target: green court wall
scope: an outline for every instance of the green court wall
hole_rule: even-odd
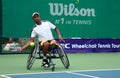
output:
[[[30,37],[30,35],[33,25],[34,27],[34,22],[32,19],[32,13],[37,11],[38,13],[39,11],[42,20],[48,20],[50,21],[58,27],[62,34],[64,38],[78,37],[85,38],[120,38],[120,0],[77,0],[2,0],[2,37],[15,37],[19,38],[19,37],[23,38],[26,37]],[[57,13],[57,9],[59,14],[55,14],[56,11]],[[53,32],[55,37],[57,37],[54,32]]]

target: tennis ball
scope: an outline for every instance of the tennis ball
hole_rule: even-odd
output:
[[[34,42],[30,42],[30,46],[32,47],[36,44]]]

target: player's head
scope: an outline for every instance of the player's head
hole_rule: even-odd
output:
[[[34,12],[32,15],[32,19],[36,22],[42,21],[41,20],[40,16],[38,12]]]

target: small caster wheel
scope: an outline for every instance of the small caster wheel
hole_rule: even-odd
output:
[[[53,65],[52,70],[53,71],[55,71],[55,67]]]

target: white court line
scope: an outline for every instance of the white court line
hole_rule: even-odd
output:
[[[7,78],[11,78],[11,77],[4,75],[0,75],[2,77]]]
[[[77,75],[86,77],[93,78],[101,78],[99,77],[90,75],[77,73],[69,72],[65,72],[67,73]]]
[[[8,74],[0,75],[1,77],[8,78],[12,78],[8,76],[11,75],[23,75],[36,74],[46,74],[55,73],[59,73],[70,72],[70,71],[61,71],[57,72],[41,72],[29,73],[25,73],[13,74]],[[96,69],[94,70],[77,70],[73,71],[75,70],[72,71],[71,72],[81,72],[94,71],[109,71],[120,70],[120,69]]]
[[[120,70],[120,69],[97,69],[93,70],[77,70],[74,71],[74,70],[70,72],[87,72],[88,71],[88,72],[91,71],[113,71]],[[65,72],[66,72],[66,71],[65,70]],[[68,72],[69,72],[69,71],[68,70]]]

